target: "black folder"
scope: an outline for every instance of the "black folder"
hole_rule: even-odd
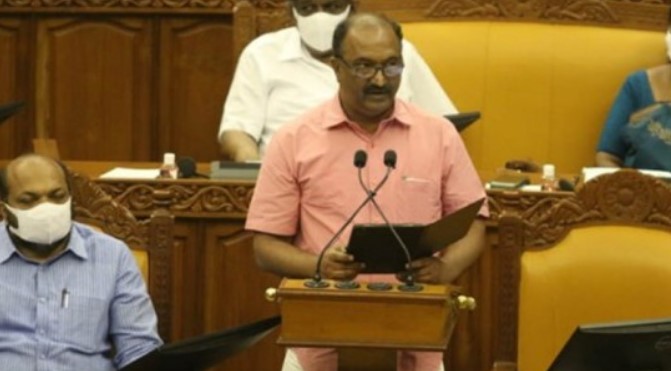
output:
[[[16,113],[23,107],[24,103],[22,102],[15,102],[7,104],[1,105],[0,106],[0,123],[7,119]]]
[[[151,352],[120,370],[123,371],[202,371],[212,367],[223,360],[248,348],[253,345],[264,337],[280,324],[281,316],[275,316],[264,320],[216,333],[201,336],[165,345]]]
[[[481,199],[456,211],[429,225],[413,224],[393,224],[394,228],[408,249],[412,260],[430,256],[465,236],[483,203],[485,199]],[[365,263],[364,273],[396,273],[406,271],[405,266],[408,261],[404,252],[387,224],[356,224],[353,228],[347,249],[348,253],[352,254],[356,261]]]
[[[459,133],[465,129],[481,117],[480,111],[474,111],[470,112],[461,113],[446,115],[444,117],[452,122],[458,131]]]

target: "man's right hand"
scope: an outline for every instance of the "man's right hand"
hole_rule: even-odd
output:
[[[325,252],[321,265],[321,273],[324,278],[339,280],[353,280],[366,266],[362,263],[354,261],[354,257],[346,252],[344,247],[340,246],[335,246]]]

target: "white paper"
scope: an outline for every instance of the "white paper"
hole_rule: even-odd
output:
[[[530,185],[525,185],[520,188],[521,191],[528,192],[541,192],[542,190],[542,186],[539,184],[528,184]]]
[[[592,179],[601,175],[608,174],[621,170],[619,168],[613,167],[585,167],[582,171],[583,182],[587,182]]]
[[[156,179],[159,175],[160,169],[145,169],[129,168],[117,167],[105,173],[100,176],[101,179]]]
[[[582,172],[583,174],[583,181],[586,182],[598,176],[605,174],[609,174],[620,170],[620,168],[610,167],[585,167]],[[654,177],[665,179],[671,179],[671,172],[659,170],[655,170],[637,169],[640,173]]]

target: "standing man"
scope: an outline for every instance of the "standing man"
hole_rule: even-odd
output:
[[[331,47],[334,30],[337,24],[354,12],[355,2],[351,0],[289,0],[291,15],[297,25],[260,36],[246,47],[239,58],[236,71],[224,107],[219,133],[219,139],[223,154],[236,161],[258,160],[262,158],[273,134],[283,125],[293,120],[308,110],[332,97],[338,91],[338,82],[328,63],[333,54]],[[397,96],[416,104],[428,111],[440,115],[456,113],[456,109],[443,90],[428,66],[411,43],[403,40],[404,78]]]
[[[372,190],[384,176],[383,153],[391,149],[397,153],[398,161],[386,184],[377,193],[376,200],[392,223],[429,223],[487,196],[456,129],[442,118],[428,113],[412,104],[396,98],[405,64],[401,28],[395,23],[378,15],[356,14],[338,25],[334,33],[332,66],[340,86],[338,94],[279,130],[268,149],[249,210],[246,228],[255,232],[254,245],[257,262],[264,269],[286,277],[313,277],[318,255],[329,240],[367,195],[360,185],[351,158],[356,151],[362,149],[368,153],[368,165],[362,170],[365,186]],[[478,258],[484,248],[484,221],[476,220],[464,238],[446,248],[441,255],[417,260],[410,264],[417,281],[428,283],[448,283],[453,281]],[[325,253],[320,270],[325,278],[394,281],[391,275],[368,277],[358,276],[363,267],[343,247],[349,236],[350,227],[336,245]],[[284,370],[337,370],[337,356],[333,349],[294,349],[287,351]],[[399,370],[437,371],[442,369],[442,352],[401,352],[398,364]],[[369,203],[354,219],[354,223],[382,223],[383,219]],[[479,216],[489,216],[485,205]]]
[[[3,370],[67,371],[76,370],[115,370],[123,367],[163,344],[157,333],[157,318],[142,277],[128,247],[122,242],[83,225],[72,221],[71,191],[64,168],[52,159],[32,154],[19,157],[0,171],[0,197],[4,204],[4,221],[0,223],[0,326],[0,365]]]

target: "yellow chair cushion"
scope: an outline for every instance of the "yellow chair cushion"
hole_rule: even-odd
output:
[[[521,266],[518,348],[519,371],[533,371],[546,370],[577,326],[583,324],[670,317],[671,311],[671,273],[671,233],[655,229],[627,226],[600,226],[575,229],[557,245],[547,250],[525,252],[522,257]]]
[[[146,284],[149,285],[149,262],[148,253],[143,250],[131,249],[132,253],[138,265],[138,267],[143,277]]]
[[[129,246],[144,280],[145,284],[149,285],[149,259],[147,251],[138,249],[134,249]],[[88,226],[100,232],[104,233],[101,227],[95,224],[87,223],[87,227]]]
[[[460,111],[482,111],[482,119],[462,134],[477,169],[491,171],[501,168],[508,159],[532,159],[539,163],[550,162],[556,164],[559,173],[576,173],[584,166],[593,164],[598,138],[613,100],[627,75],[635,70],[666,63],[664,32],[551,24],[504,22],[422,22],[403,24],[404,36],[414,44],[430,66]]]

